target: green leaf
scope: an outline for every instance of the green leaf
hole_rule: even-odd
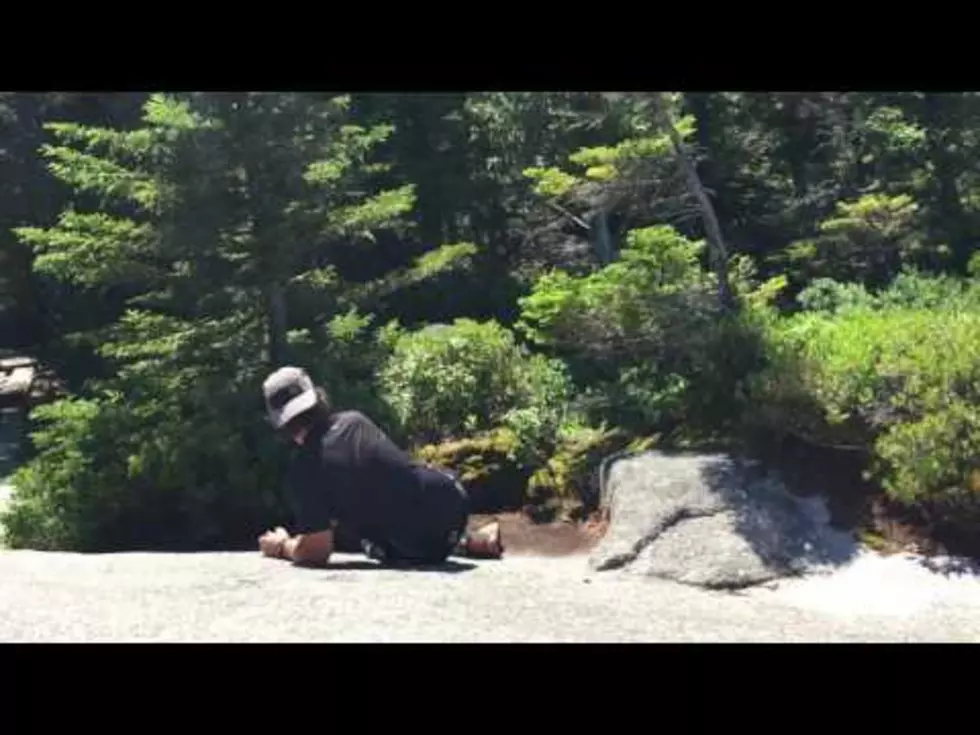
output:
[[[393,225],[402,216],[413,210],[416,201],[415,188],[412,184],[385,191],[366,199],[358,204],[340,208],[333,212],[330,219],[333,224],[345,232],[364,232]]]

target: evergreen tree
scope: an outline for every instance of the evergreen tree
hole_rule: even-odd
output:
[[[249,542],[277,513],[279,478],[260,399],[260,381],[272,367],[326,353],[336,360],[309,364],[313,374],[334,386],[344,359],[372,346],[367,309],[388,291],[437,274],[471,252],[466,244],[433,250],[400,269],[357,282],[348,279],[344,264],[368,257],[375,232],[400,229],[415,200],[412,185],[380,190],[371,180],[385,168],[372,161],[372,150],[392,133],[391,126],[360,127],[350,120],[348,97],[307,94],[206,94],[152,96],[139,129],[121,130],[62,122],[48,125],[58,142],[43,149],[53,172],[77,191],[95,196],[99,206],[86,211],[71,206],[52,227],[21,228],[18,234],[36,250],[36,269],[81,289],[124,288],[129,296],[125,313],[107,328],[86,335],[113,367],[110,378],[92,383],[85,395],[38,410],[46,425],[38,440],[41,457],[22,473],[8,529],[15,543],[86,548]],[[43,523],[30,525],[37,513],[47,514]],[[301,318],[289,316],[294,303]],[[372,374],[355,375],[363,384]]]

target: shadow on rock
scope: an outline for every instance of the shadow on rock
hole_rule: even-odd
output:
[[[980,562],[962,558],[938,557],[917,558],[917,562],[928,571],[948,578],[957,577],[980,577]]]
[[[853,560],[860,547],[853,535],[834,529],[823,501],[816,497],[802,498],[789,492],[777,473],[765,470],[758,464],[721,458],[705,464],[701,473],[707,487],[725,501],[733,521],[732,528],[762,557],[804,570],[811,567],[843,565]]]
[[[610,528],[590,559],[596,570],[627,568],[632,572],[714,589],[735,589],[843,565],[855,556],[859,547],[852,535],[832,529],[827,511],[817,499],[802,499],[791,494],[777,474],[754,462],[717,454],[671,453],[655,451],[620,458],[611,464],[603,484],[609,491],[604,500],[610,513]]]
[[[475,563],[451,560],[437,565],[391,565],[387,566],[367,559],[358,559],[356,560],[329,562],[325,565],[307,565],[297,564],[298,568],[306,569],[312,571],[384,571],[441,573],[456,574],[472,570],[478,568]]]

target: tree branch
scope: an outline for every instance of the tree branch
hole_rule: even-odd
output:
[[[576,224],[583,228],[587,232],[591,230],[590,225],[576,215],[557,204],[547,199],[546,205],[550,207],[559,213],[572,220]]]
[[[652,97],[654,114],[660,127],[668,134],[678,162],[684,171],[689,187],[699,202],[705,226],[712,249],[714,265],[719,283],[719,297],[723,307],[730,311],[737,307],[728,281],[727,266],[727,252],[719,223],[716,214],[695,167],[686,151],[683,141],[675,126],[668,109],[664,104],[660,94],[656,93]]]

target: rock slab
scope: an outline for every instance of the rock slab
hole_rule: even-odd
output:
[[[610,513],[609,531],[591,555],[590,564],[596,570],[618,569],[713,589],[734,589],[765,583],[784,577],[831,569],[852,559],[859,549],[852,535],[832,529],[826,511],[818,502],[793,496],[777,475],[754,463],[721,454],[670,454],[654,450],[612,461],[604,485],[604,501]]]

